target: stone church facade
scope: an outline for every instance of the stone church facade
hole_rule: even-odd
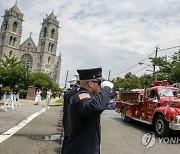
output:
[[[21,44],[22,27],[23,17],[23,13],[21,13],[16,3],[13,7],[8,10],[6,10],[4,15],[3,18],[4,18],[1,26],[0,33],[0,58],[4,60],[4,55],[11,57],[15,56],[25,64],[25,66],[29,65],[29,68],[34,72],[43,72],[48,74],[57,82],[59,82],[60,75],[61,59],[61,55],[57,56],[56,55],[57,46],[58,40],[58,36],[59,22],[57,21],[57,17],[55,16],[53,12],[45,18],[43,18],[42,26],[40,32],[39,36],[38,45],[36,46],[33,40],[31,34],[28,39]]]

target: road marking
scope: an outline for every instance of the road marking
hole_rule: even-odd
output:
[[[11,128],[2,134],[0,136],[0,143],[1,143],[10,137],[26,125],[32,120],[36,117],[48,109],[45,108],[35,113],[28,117],[24,120],[15,126],[16,127]]]

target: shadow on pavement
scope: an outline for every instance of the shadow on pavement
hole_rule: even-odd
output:
[[[141,131],[144,133],[151,132],[153,132],[153,127],[150,125],[136,121],[131,119],[129,122],[123,122],[120,117],[112,117],[112,119],[118,122],[123,125],[130,127],[132,127]]]
[[[154,132],[153,127],[153,126],[143,123],[142,123],[138,121],[132,120],[132,119],[128,122],[123,122],[120,117],[112,117],[110,118],[116,121],[125,126],[132,127],[139,130],[144,133],[153,132]],[[172,131],[171,134],[172,137],[180,137],[180,132],[178,131]]]

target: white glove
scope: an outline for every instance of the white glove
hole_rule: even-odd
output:
[[[106,86],[112,89],[114,86],[114,84],[112,82],[108,81],[103,81],[101,84],[101,88],[104,88]]]

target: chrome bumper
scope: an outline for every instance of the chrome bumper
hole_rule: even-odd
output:
[[[169,128],[171,128],[173,130],[180,130],[180,123],[176,124],[169,123]]]

